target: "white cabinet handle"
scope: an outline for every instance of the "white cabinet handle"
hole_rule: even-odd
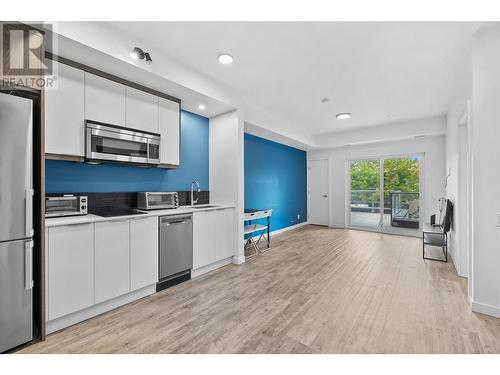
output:
[[[33,288],[33,241],[29,241],[25,243],[25,290],[29,290]]]

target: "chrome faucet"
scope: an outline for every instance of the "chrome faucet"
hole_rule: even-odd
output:
[[[200,187],[199,182],[195,180],[195,181],[192,182],[191,187],[191,206],[193,206],[198,202],[199,198],[199,194],[201,190]],[[196,187],[197,197],[195,201],[194,199],[194,188],[196,184],[197,189]]]

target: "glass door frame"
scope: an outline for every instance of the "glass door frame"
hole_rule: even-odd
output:
[[[425,169],[425,153],[419,152],[415,153],[409,153],[395,154],[380,156],[373,156],[346,158],[346,177],[345,212],[346,227],[351,229],[363,230],[390,234],[417,237],[421,237],[424,220],[425,211],[424,207]],[[418,156],[419,164],[419,226],[418,230],[398,227],[384,227],[384,197],[385,193],[384,180],[384,164],[385,160],[396,159],[414,158]],[[377,228],[352,225],[351,219],[351,171],[352,163],[358,161],[366,161],[378,160],[380,177],[379,182],[380,195],[379,210],[380,219],[379,223],[382,223]]]

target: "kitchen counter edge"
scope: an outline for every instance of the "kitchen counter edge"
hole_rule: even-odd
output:
[[[156,210],[141,214],[130,215],[110,217],[104,217],[92,214],[90,214],[83,216],[75,216],[51,218],[45,218],[45,227],[63,226],[68,225],[102,222],[109,221],[130,219],[134,218],[137,219],[145,217],[158,216],[168,216],[182,214],[190,214],[194,212],[216,210],[234,208],[234,205],[217,205],[214,207],[193,208],[189,206],[182,206],[176,209]]]

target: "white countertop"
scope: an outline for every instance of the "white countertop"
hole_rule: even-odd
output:
[[[137,218],[151,216],[165,216],[191,213],[199,211],[204,211],[221,209],[234,208],[234,205],[221,205],[212,204],[208,205],[199,205],[200,208],[194,208],[191,206],[181,206],[176,209],[154,210],[149,211],[142,214],[108,217],[104,217],[92,214],[88,214],[83,216],[74,216],[66,217],[46,218],[45,221],[45,226],[48,227],[76,224],[91,223],[103,221],[110,221],[118,219]],[[210,207],[204,207],[206,206],[212,206]]]

